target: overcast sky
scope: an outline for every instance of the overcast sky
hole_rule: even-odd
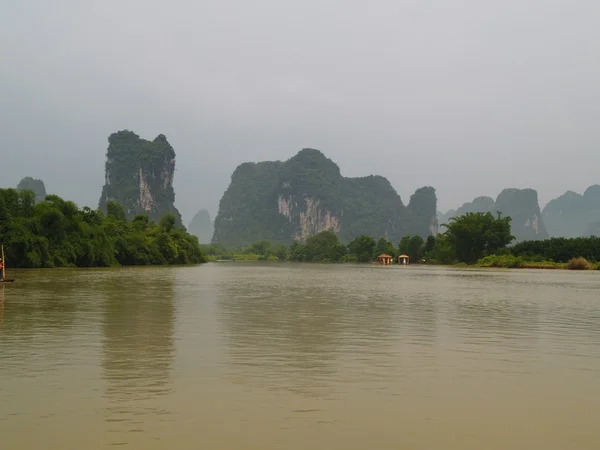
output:
[[[0,0],[0,187],[15,186],[24,175],[43,179],[48,190],[83,205],[96,206],[101,192],[108,134],[126,128],[149,140],[163,132],[176,150],[175,200],[187,224],[197,210],[206,206],[213,216],[234,168],[243,161],[285,160],[304,147],[318,148],[337,163],[345,176],[386,175],[406,203],[414,189],[427,184],[437,188],[440,210],[453,208],[480,195],[496,196],[504,187],[535,188],[542,204],[570,189],[581,193],[589,184],[600,183],[600,1],[596,0],[387,0],[383,1],[283,0],[101,0]]]

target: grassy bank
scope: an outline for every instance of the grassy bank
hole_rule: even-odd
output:
[[[442,264],[432,261],[428,261],[425,265],[450,265],[453,267],[466,267],[505,268],[534,269],[589,270],[600,270],[600,263],[596,263],[590,262],[584,258],[574,258],[566,263],[556,262],[549,260],[536,260],[534,261],[508,254],[509,255],[492,255],[482,258],[474,265],[469,265],[465,263]],[[240,261],[249,262],[272,261],[281,261],[281,259],[273,255],[268,256],[252,253],[232,253],[225,255],[207,255],[207,259],[212,262],[223,261]],[[342,258],[338,263],[358,263],[354,258]],[[372,264],[375,262],[368,262],[364,264]]]
[[[212,255],[206,255],[207,260],[211,262],[220,261],[246,261],[250,262],[255,261],[279,261],[279,258],[273,255],[266,256],[257,254],[239,253],[234,253],[225,256],[221,255],[220,256]]]
[[[600,270],[600,263],[591,262],[584,258],[572,258],[568,263],[555,262],[551,260],[535,260],[537,261],[526,260],[525,258],[512,255],[491,255],[483,258],[477,262],[476,266],[481,267],[508,268],[539,269],[555,269],[578,270]]]

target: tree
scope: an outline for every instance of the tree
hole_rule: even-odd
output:
[[[454,246],[452,242],[448,236],[444,234],[439,234],[435,239],[435,244],[430,256],[435,262],[443,264],[449,264],[453,263],[456,259],[456,255]]]
[[[423,251],[423,256],[426,256],[430,258],[435,248],[436,242],[436,237],[430,234],[427,238]]]
[[[425,242],[421,236],[417,235],[413,236],[407,236],[403,237],[399,244],[398,248],[399,254],[405,254],[409,257],[412,262],[417,262],[421,260],[423,256]]]
[[[176,225],[177,219],[174,213],[167,213],[161,218],[160,223],[160,227],[166,231],[167,233],[173,230]]]
[[[113,217],[118,221],[126,221],[126,214],[121,204],[113,200],[109,200],[106,205],[107,212],[107,216]]]
[[[401,240],[398,247],[398,253],[400,254],[404,254],[409,255],[410,251],[410,245],[411,237],[409,236],[404,236]]]
[[[347,254],[347,250],[346,246],[340,243],[336,234],[331,231],[324,231],[308,238],[305,245],[295,242],[289,247],[289,259],[297,261],[325,261],[338,262]]]
[[[267,241],[263,240],[261,241],[255,242],[248,247],[243,250],[243,253],[260,255],[264,257],[268,257],[271,253],[273,247],[271,243]]]
[[[355,255],[357,261],[362,262],[367,262],[372,260],[376,243],[372,237],[361,235],[351,241],[348,245],[349,252],[353,255]]]
[[[486,213],[468,213],[459,217],[454,217],[449,220],[449,223],[444,225],[447,229],[445,234],[454,247],[456,257],[459,261],[467,263],[474,263],[479,259],[487,255],[495,253],[499,250],[507,247],[515,238],[511,234],[510,222],[512,221],[510,217],[501,217],[500,212],[496,218],[490,212]]]
[[[308,256],[314,261],[339,261],[347,252],[346,247],[340,243],[337,235],[331,231],[324,231],[308,238],[306,244]]]
[[[374,250],[373,254],[373,258],[375,258],[379,255],[384,254],[388,254],[394,258],[396,255],[396,250],[394,246],[391,242],[384,238],[380,238]]]
[[[420,235],[416,235],[411,237],[409,245],[409,256],[411,259],[411,261],[417,262],[421,260],[423,255],[424,245],[424,240]]]
[[[32,200],[32,193],[28,189],[18,193],[15,189],[0,189],[0,244],[5,246],[7,265],[15,267],[85,267],[118,265],[202,263],[206,261],[195,238],[174,225],[175,215],[164,215],[160,226],[148,220],[148,216],[138,216],[131,222],[127,221],[122,213],[122,208],[116,203],[109,205],[109,215],[105,216],[100,212],[86,207],[79,209],[76,204],[54,195],[48,195],[45,201],[35,204]]]

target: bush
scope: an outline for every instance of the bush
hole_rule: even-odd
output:
[[[567,269],[572,270],[590,270],[592,267],[591,263],[586,259],[581,257],[577,258],[574,258],[569,261],[567,265]]]
[[[257,254],[245,253],[234,253],[232,259],[238,261],[257,261],[262,259],[261,255]]]
[[[520,268],[524,266],[524,262],[522,258],[511,255],[505,255],[490,255],[483,258],[479,260],[477,264],[482,267],[512,268]]]
[[[477,263],[478,266],[483,267],[510,268],[548,269],[560,269],[565,267],[565,263],[557,263],[553,261],[535,259],[535,260],[526,259],[522,257],[510,255],[490,255],[480,259]]]

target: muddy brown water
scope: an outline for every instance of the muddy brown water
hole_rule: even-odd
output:
[[[405,449],[549,449],[600,449],[600,273],[523,270],[467,270],[455,268],[257,263],[213,263],[195,267],[12,271],[17,282],[0,288],[0,446],[3,450],[38,449],[52,450],[121,448],[136,449],[284,449],[370,450]]]

